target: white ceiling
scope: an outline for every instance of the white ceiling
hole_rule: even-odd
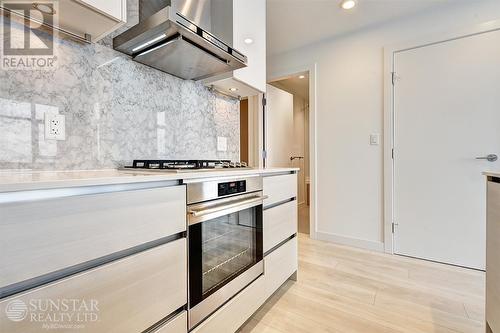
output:
[[[333,37],[351,33],[361,29],[368,28],[392,20],[416,14],[444,4],[462,2],[468,0],[357,0],[358,4],[353,10],[347,11],[340,8],[341,0],[267,0],[267,43],[268,55],[273,55],[299,48],[309,44]]]

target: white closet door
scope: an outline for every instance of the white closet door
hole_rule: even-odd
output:
[[[487,170],[500,170],[500,163],[475,159],[490,154],[500,155],[500,31],[495,31],[400,52],[395,54],[395,70],[398,77],[395,86],[395,169],[394,215],[396,224],[395,241],[395,252],[404,255],[479,269],[485,268],[486,198],[485,178],[480,173]]]

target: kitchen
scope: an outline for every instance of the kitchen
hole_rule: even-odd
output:
[[[304,1],[226,0],[198,1],[72,0],[64,1],[2,1],[3,42],[0,99],[0,270],[0,327],[2,332],[36,332],[47,330],[98,332],[293,332],[312,331],[373,332],[498,331],[498,259],[495,255],[498,218],[495,161],[478,160],[477,183],[472,191],[489,190],[488,200],[484,194],[484,244],[486,275],[473,259],[462,264],[439,248],[444,258],[435,258],[427,252],[410,253],[411,242],[404,243],[403,223],[396,227],[397,241],[392,248],[394,229],[382,210],[383,181],[382,157],[388,152],[382,119],[375,119],[376,126],[362,129],[363,147],[354,139],[359,121],[349,121],[354,115],[326,112],[327,87],[363,92],[366,87],[344,79],[340,88],[327,74],[331,65],[313,52],[342,57],[349,64],[366,65],[370,75],[362,74],[381,85],[390,71],[377,70],[360,57],[348,57],[361,44],[333,38],[334,51],[325,51],[331,44],[319,44],[320,51],[300,45],[307,53],[294,53],[294,43],[312,41],[278,29],[301,29],[282,22],[296,22],[296,15],[327,6],[340,21],[360,15],[371,6],[387,9],[387,14],[373,13],[380,23],[364,16],[366,34],[406,28],[404,20],[415,16],[415,26],[456,15],[456,26],[466,26],[472,21],[491,22],[475,34],[494,37],[496,1],[481,0],[478,8],[466,3],[456,5],[434,1],[428,5],[400,4],[401,12],[391,12],[385,2],[323,0],[309,6]],[[301,170],[290,164],[274,165],[266,153],[280,149],[267,133],[281,124],[268,124],[266,114],[275,108],[262,98],[268,82],[306,72],[309,83],[310,171],[310,235],[298,232],[298,181]],[[336,177],[342,165],[328,153],[325,125],[340,131],[344,125],[346,140],[335,140],[331,152],[344,152],[343,144],[374,168],[362,169],[349,158],[343,159],[356,174]],[[248,100],[248,121],[253,122],[251,160],[240,161],[240,104]],[[399,45],[386,51],[397,53],[398,65],[411,61]],[[344,94],[342,98],[328,102],[338,110],[352,95]],[[408,167],[403,152],[397,156],[399,170]],[[351,37],[373,43],[376,37],[355,34]],[[339,74],[361,74],[356,70],[337,68]],[[382,53],[378,47],[373,61],[380,67]],[[351,182],[352,191],[342,187],[342,178]],[[395,192],[402,203],[408,191]],[[407,126],[406,119],[398,118],[397,126]],[[355,20],[349,21],[350,29],[359,29]],[[498,152],[493,145],[483,156]],[[350,207],[356,213],[344,214],[344,207]],[[456,31],[451,22],[443,31]],[[494,100],[484,108],[490,110],[496,105]],[[358,204],[347,203],[353,194]],[[482,159],[483,151],[472,152]],[[409,40],[397,37],[393,43]],[[364,190],[355,189],[362,182]]]

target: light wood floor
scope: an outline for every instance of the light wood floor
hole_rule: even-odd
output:
[[[310,216],[309,211],[310,207],[305,204],[300,204],[298,210],[298,230],[300,233],[309,234],[310,232]]]
[[[299,271],[298,282],[289,281],[241,328],[240,332],[284,333],[305,332],[310,333],[331,332],[348,333],[355,332],[366,333],[389,332],[443,332],[484,333],[484,273],[415,259],[370,252],[309,239],[307,235],[299,234]]]

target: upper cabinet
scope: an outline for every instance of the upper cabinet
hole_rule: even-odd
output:
[[[33,21],[54,27],[60,31],[89,42],[96,42],[103,38],[126,23],[127,15],[127,11],[126,0],[65,0],[63,1],[54,2],[54,7],[52,8],[44,4],[33,2],[33,4],[27,4],[29,9],[24,11],[24,15],[29,12],[29,18]],[[16,8],[10,8],[10,3],[3,3],[2,7],[7,10],[14,9],[16,14],[21,12]]]
[[[90,7],[91,7],[105,15],[112,17],[119,21],[126,21],[126,0],[104,0],[106,1],[100,0],[76,0],[79,2]]]
[[[229,38],[228,42],[232,42],[234,48],[248,57],[247,67],[204,80],[203,83],[210,86],[224,93],[239,97],[244,97],[256,95],[266,90],[266,0],[232,0],[232,34],[228,37],[223,35],[222,37]]]
[[[68,0],[64,1],[59,1],[59,28],[66,31],[77,35],[81,37],[90,36],[91,42],[95,42],[105,37],[123,25],[126,21],[127,17],[126,0]]]

